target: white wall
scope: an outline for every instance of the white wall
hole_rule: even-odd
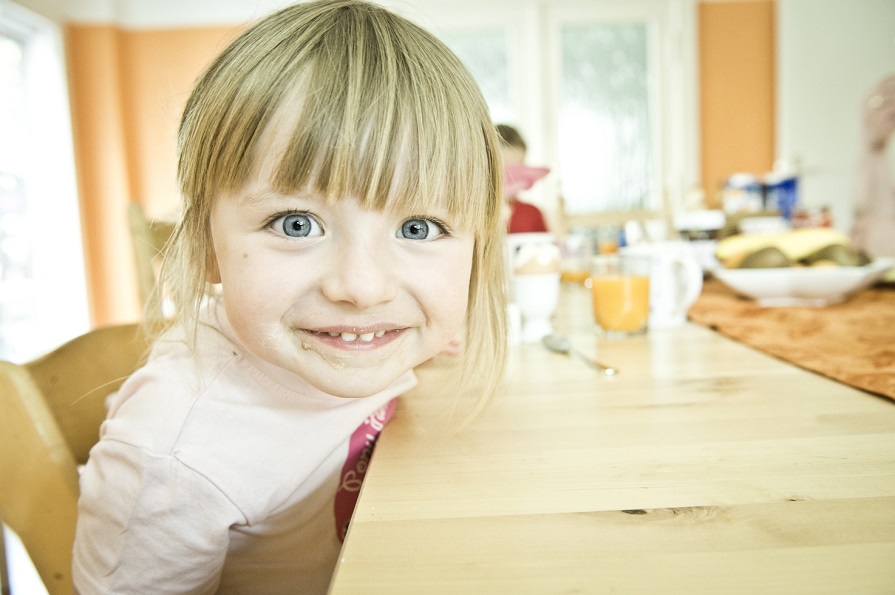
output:
[[[830,205],[836,227],[844,231],[850,229],[861,124],[860,107],[863,99],[877,81],[887,74],[895,74],[895,0],[777,0],[778,44],[778,87],[777,157],[798,160],[802,170],[800,201],[811,207]],[[895,176],[895,152],[889,148],[891,170]]]

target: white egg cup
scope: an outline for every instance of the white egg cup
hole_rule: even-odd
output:
[[[560,289],[560,273],[527,274],[517,274],[512,277],[512,290],[513,300],[516,305],[521,316],[521,327],[519,339],[523,343],[535,343],[553,332],[553,325],[552,320],[558,305]]]

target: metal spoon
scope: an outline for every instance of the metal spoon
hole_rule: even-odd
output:
[[[620,370],[603,364],[589,357],[580,351],[576,350],[572,345],[570,340],[566,336],[558,334],[551,334],[546,336],[542,339],[543,343],[548,350],[567,355],[574,355],[592,367],[599,371],[602,375],[609,376],[616,375]]]

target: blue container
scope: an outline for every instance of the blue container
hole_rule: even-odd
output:
[[[779,180],[774,183],[766,185],[766,203],[765,208],[768,210],[776,210],[780,215],[784,219],[791,222],[798,200],[798,188],[797,177],[791,176]]]

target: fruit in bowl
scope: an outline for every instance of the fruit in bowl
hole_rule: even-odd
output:
[[[880,280],[893,265],[892,259],[872,259],[866,254],[854,248],[844,234],[828,228],[809,229],[805,228],[783,232],[746,234],[724,238],[718,243],[717,257],[721,265],[713,270],[713,275],[739,294],[753,299],[763,306],[824,306],[843,301],[856,292]]]
[[[845,234],[830,228],[803,228],[779,232],[773,232],[732,235],[719,241],[716,250],[716,257],[726,269],[782,268],[798,266],[865,266],[871,262],[871,258],[865,253],[853,247]]]

